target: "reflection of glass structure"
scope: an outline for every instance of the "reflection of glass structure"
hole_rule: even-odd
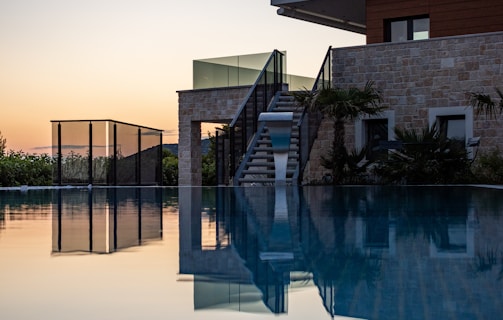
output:
[[[96,253],[111,253],[118,250],[140,245],[147,241],[162,239],[162,195],[160,189],[148,188],[125,188],[101,189],[92,190],[72,189],[60,189],[54,191],[55,203],[53,207],[53,253],[89,252]]]
[[[82,184],[113,185],[162,185],[162,131],[141,126],[110,120],[70,120],[66,121],[52,120],[52,141],[53,157],[57,160],[53,173],[53,185],[78,185]]]

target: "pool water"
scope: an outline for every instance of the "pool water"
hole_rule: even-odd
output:
[[[0,190],[0,319],[261,319],[266,318],[309,319],[355,318],[372,319],[501,319],[503,310],[503,190],[485,187],[453,186],[420,186],[400,187],[356,186],[352,187],[311,186],[307,187],[121,188],[70,188],[39,190]]]

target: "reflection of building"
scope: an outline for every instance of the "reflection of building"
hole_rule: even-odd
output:
[[[160,190],[147,188],[119,188],[109,189],[95,188],[91,190],[73,189],[60,189],[54,191],[55,203],[53,211],[53,253],[59,253],[80,252],[109,253],[139,245],[151,240],[159,240],[162,236],[162,211]]]
[[[249,312],[262,312],[267,311],[280,314],[287,312],[287,288],[290,282],[290,271],[294,270],[294,255],[292,251],[292,237],[289,232],[291,226],[288,217],[275,217],[274,206],[274,189],[256,189],[251,195],[256,201],[244,199],[251,194],[242,193],[242,190],[225,188],[208,190],[217,200],[217,222],[214,228],[226,231],[230,235],[230,242],[225,246],[219,246],[211,250],[207,247],[203,249],[201,243],[207,241],[201,237],[202,190],[198,188],[182,188],[180,192],[180,274],[194,274],[194,307],[216,307],[234,309]],[[250,210],[242,210],[249,205],[254,208]],[[290,235],[285,238],[285,232]],[[267,207],[259,207],[263,204]]]
[[[58,160],[53,175],[53,185],[77,185],[81,184],[112,185],[162,185],[162,131],[146,127],[110,120],[82,120],[68,121],[52,120],[53,157]]]
[[[270,312],[279,313],[288,312],[288,293],[298,275],[304,275],[304,286],[317,286],[321,304],[331,316],[337,315],[376,319],[405,318],[430,319],[467,317],[488,319],[499,317],[503,309],[497,298],[502,290],[498,278],[503,267],[499,259],[498,243],[502,242],[503,219],[499,218],[501,192],[461,187],[320,187],[299,187],[299,195],[292,189],[287,189],[288,212],[286,216],[274,215],[278,206],[273,188],[222,188],[214,189],[186,188],[180,195],[180,274],[194,274],[194,298],[196,308],[230,308],[243,311],[262,312],[266,308]],[[202,210],[207,207],[200,199],[214,197],[215,201],[215,237],[226,240],[225,245],[203,248],[202,243],[209,243],[202,232]]]

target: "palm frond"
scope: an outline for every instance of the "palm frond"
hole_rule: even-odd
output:
[[[503,93],[500,89],[496,88],[495,89],[500,99],[499,104],[500,114],[503,110]]]
[[[471,92],[469,100],[470,104],[475,110],[476,117],[480,115],[480,114],[484,114],[490,118],[494,118],[496,114],[496,103],[492,100],[491,95],[478,92]],[[503,107],[503,102],[500,101],[500,114]],[[501,94],[501,91],[497,90],[498,94]]]

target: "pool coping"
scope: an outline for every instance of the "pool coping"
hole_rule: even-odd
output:
[[[31,186],[21,185],[23,186],[5,187],[0,187],[0,191],[21,191],[23,192],[31,190],[48,190],[71,189],[90,189],[97,188],[95,189],[114,188],[180,188],[193,187],[191,186],[137,186],[133,185],[129,186],[94,186],[90,185],[86,186],[83,185],[79,186],[72,185],[62,186]],[[503,185],[475,184],[427,184],[423,185],[337,185],[337,187],[372,187],[385,186],[408,187],[464,187],[471,187],[493,189],[503,189]],[[221,186],[202,186],[205,187],[223,187]],[[329,186],[327,185],[311,185],[314,186]],[[258,186],[253,186],[253,188],[260,187]]]

